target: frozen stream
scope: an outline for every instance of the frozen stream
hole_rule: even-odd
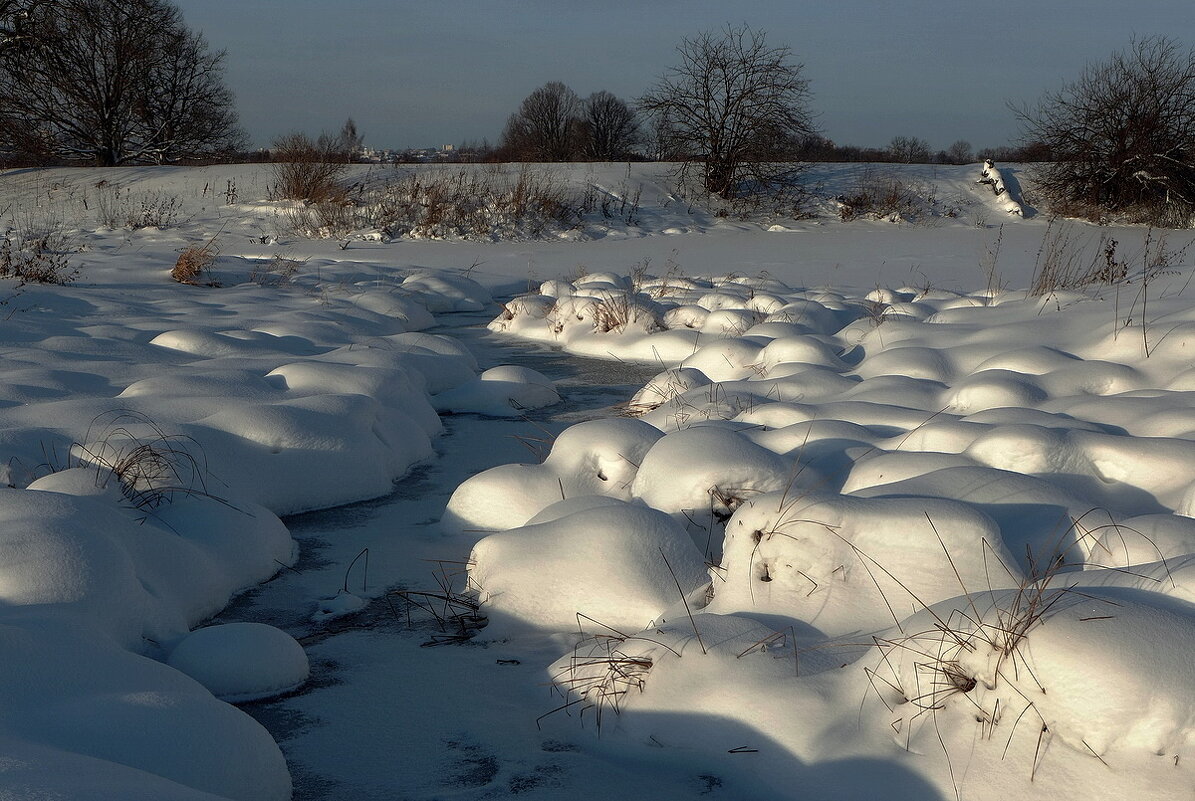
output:
[[[434,629],[428,624],[397,619],[384,593],[395,588],[435,589],[436,560],[464,561],[478,535],[447,536],[436,525],[453,490],[464,479],[491,466],[518,461],[538,461],[528,449],[547,451],[549,437],[574,422],[607,416],[658,371],[651,367],[577,358],[542,347],[492,336],[483,328],[488,316],[457,315],[453,325],[436,329],[466,342],[484,368],[503,363],[529,366],[556,380],[564,402],[513,420],[457,415],[444,416],[445,432],[436,442],[438,458],[401,481],[391,495],[371,501],[293,517],[285,520],[302,549],[298,566],[238,598],[216,621],[258,620],[284,629],[304,643],[312,664],[312,679],[301,692],[281,699],[242,707],[269,729],[285,753],[295,780],[295,800],[331,799],[546,798],[604,798],[648,791],[656,797],[697,797],[717,788],[721,780],[681,758],[641,764],[646,754],[621,754],[612,762],[610,738],[599,740],[577,720],[560,713],[537,725],[536,718],[560,703],[548,690],[546,666],[570,646],[558,640],[530,643],[422,647]],[[345,589],[374,599],[363,611],[325,621],[312,620],[319,602]]]

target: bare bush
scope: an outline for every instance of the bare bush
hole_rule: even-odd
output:
[[[1026,140],[1043,143],[1055,160],[1036,169],[1035,183],[1055,211],[1097,219],[1109,214],[1131,221],[1173,228],[1191,226],[1195,210],[1195,49],[1183,52],[1175,41],[1158,36],[1134,40],[1128,48],[1088,67],[1076,81],[1046,95],[1034,106],[1015,109],[1022,123]]]
[[[275,139],[271,147],[271,157],[273,161],[274,182],[269,195],[274,199],[290,199],[318,203],[347,203],[347,193],[341,182],[348,165],[348,159],[341,138],[322,133],[315,141],[303,133],[292,133]]]

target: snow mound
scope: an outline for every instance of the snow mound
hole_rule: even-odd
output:
[[[862,499],[821,494],[797,495],[774,493],[749,499],[727,524],[723,554],[709,611],[724,614],[742,612],[780,615],[806,622],[830,637],[894,624],[892,609],[933,603],[965,592],[1018,584],[1021,574],[1009,554],[1000,545],[1000,532],[990,517],[956,501],[923,499]]]
[[[559,630],[580,627],[587,630],[618,629],[640,630],[686,595],[702,589],[708,582],[704,562],[682,527],[663,513],[642,506],[620,503],[594,506],[545,522],[488,535],[476,544],[470,557],[469,582],[480,594],[482,609],[490,621],[482,636],[500,639],[521,625]]]
[[[308,659],[302,648],[291,636],[276,628],[264,624],[239,622],[205,627],[191,632],[174,647],[167,661],[169,665],[195,679],[221,700],[237,703],[263,699],[293,691],[306,681],[309,673]]]
[[[498,417],[511,417],[519,415],[526,411],[553,405],[561,401],[552,380],[529,368],[511,365],[503,365],[486,370],[474,379],[437,394],[433,398],[434,407],[441,412],[474,413]]]
[[[663,434],[657,429],[641,421],[623,418],[581,422],[569,428],[554,441],[551,450],[541,465],[502,465],[482,472],[459,485],[448,502],[441,524],[446,531],[460,532],[466,529],[507,529],[522,525],[550,505],[560,500],[595,495],[630,501],[632,494],[631,486],[643,457]]]
[[[745,501],[760,494],[783,490],[797,482],[799,469],[795,464],[756,444],[735,431],[713,426],[704,426],[670,433],[662,438],[645,454],[631,486],[631,494],[648,505],[682,518],[697,519],[712,525],[712,519],[726,519]],[[809,480],[812,475],[803,475],[802,479]]]

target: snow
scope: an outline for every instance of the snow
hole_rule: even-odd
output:
[[[219,699],[232,702],[259,700],[295,690],[307,680],[309,673],[308,659],[301,646],[285,632],[264,624],[243,622],[209,626],[197,629],[186,635],[171,651],[166,663],[201,683]]]
[[[13,228],[55,224],[67,234],[79,280],[61,287],[3,281],[0,377],[0,717],[0,797],[209,799],[573,796],[789,796],[795,786],[816,798],[1188,798],[1194,781],[1195,423],[1191,237],[1133,228],[1050,221],[1035,210],[1022,166],[882,167],[922,195],[900,218],[839,220],[834,199],[862,179],[859,165],[813,165],[824,199],[811,220],[719,213],[718,202],[679,196],[662,165],[548,165],[564,187],[643,187],[636,225],[590,213],[578,229],[543,241],[385,240],[370,229],[340,242],[298,238],[266,195],[268,167],[61,169],[0,174]],[[1123,282],[1027,293],[1048,236],[1065,225],[1076,264],[1098,262],[1111,236],[1127,268]],[[177,196],[185,213],[174,227],[111,230],[93,211],[106,185],[142,197]],[[402,602],[422,587],[434,611],[467,609],[469,642],[422,649],[437,621]],[[174,284],[168,272],[181,248],[215,239],[214,286]],[[288,281],[251,280],[276,255],[299,263]],[[240,200],[212,191],[235,182]]]
[[[469,581],[478,591],[490,621],[482,636],[489,638],[512,636],[510,629],[520,624],[560,630],[578,626],[583,630],[641,630],[685,596],[707,585],[705,563],[682,527],[660,511],[636,505],[601,504],[550,520],[500,532],[481,539],[470,554]]]

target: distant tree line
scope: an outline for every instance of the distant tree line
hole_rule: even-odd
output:
[[[583,100],[562,82],[550,82],[532,92],[509,119],[496,147],[486,141],[462,143],[456,150],[455,160],[501,162],[515,161],[544,162],[653,160],[681,161],[703,146],[698,142],[679,140],[666,127],[645,125],[642,101],[634,105],[602,90]],[[1039,142],[975,150],[967,140],[957,140],[945,149],[936,150],[923,138],[896,135],[884,148],[840,145],[817,133],[797,128],[786,132],[764,127],[768,143],[750,142],[751,159],[769,157],[816,162],[870,162],[942,164],[961,165],[988,159],[1007,162],[1050,161],[1053,157],[1049,147]]]
[[[934,151],[926,140],[914,137],[895,136],[886,147],[868,148],[850,145],[838,145],[826,138],[814,135],[803,142],[798,155],[803,160],[818,162],[844,162],[924,163],[935,164],[962,165],[989,159],[1002,162],[1039,162],[1053,159],[1049,148],[1037,143],[1014,146],[1006,146],[974,150],[969,141],[958,140],[945,149]]]

